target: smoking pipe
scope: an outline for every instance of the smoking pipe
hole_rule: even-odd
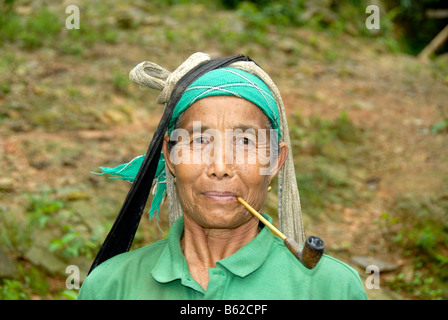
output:
[[[320,238],[316,236],[311,236],[307,238],[303,247],[299,246],[297,242],[293,238],[287,237],[282,233],[259,213],[240,197],[237,197],[237,200],[250,212],[272,231],[283,240],[286,246],[290,251],[306,268],[313,269],[317,265],[321,258],[324,252],[325,246],[324,241]]]

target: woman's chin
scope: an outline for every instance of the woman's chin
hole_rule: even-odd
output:
[[[227,229],[232,229],[237,227],[241,225],[250,220],[251,216],[241,212],[234,207],[230,208],[224,208],[220,207],[210,207],[204,214],[200,214],[201,226],[206,228]]]

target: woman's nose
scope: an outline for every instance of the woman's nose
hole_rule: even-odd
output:
[[[207,175],[215,177],[219,179],[230,178],[234,176],[234,171],[232,152],[229,153],[230,149],[226,148],[224,143],[216,143],[211,153],[210,162],[207,169]]]
[[[210,167],[209,168],[209,176],[212,176],[221,179],[230,178],[234,176],[233,171],[230,166],[230,165],[223,163],[212,163]]]

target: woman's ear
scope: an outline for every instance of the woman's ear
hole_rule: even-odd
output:
[[[165,161],[167,165],[168,168],[173,176],[175,176],[175,167],[174,165],[171,161],[170,155],[170,151],[168,147],[170,139],[170,137],[169,136],[165,136],[163,142],[162,151],[164,155]]]
[[[277,164],[272,170],[273,170],[273,172],[270,176],[270,181],[275,177],[283,166],[286,161],[288,155],[289,149],[286,143],[284,142],[280,142],[279,145],[279,152],[276,160]]]

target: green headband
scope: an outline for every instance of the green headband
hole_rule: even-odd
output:
[[[168,127],[168,134],[171,135],[178,117],[188,108],[194,103],[199,100],[207,97],[225,95],[243,98],[255,104],[263,111],[270,121],[273,128],[278,130],[279,137],[281,136],[280,129],[278,108],[274,97],[265,83],[256,76],[244,71],[238,69],[226,67],[214,70],[207,73],[193,82],[184,92],[174,111]]]
[[[244,71],[238,69],[226,67],[214,70],[207,73],[197,79],[186,89],[174,110],[168,128],[168,136],[172,133],[175,128],[176,121],[183,112],[195,102],[206,97],[224,95],[234,96],[246,99],[259,107],[269,119],[273,129],[277,130],[279,140],[281,135],[278,106],[274,97],[266,84],[256,76]],[[155,176],[155,184],[152,192],[154,196],[149,213],[150,220],[154,215],[158,216],[159,209],[166,192],[166,183],[165,160],[162,153],[159,161]],[[133,183],[144,159],[145,155],[142,155],[135,158],[128,163],[120,165],[114,168],[99,167],[103,171],[98,175],[109,174],[114,175],[113,179],[122,179]]]

